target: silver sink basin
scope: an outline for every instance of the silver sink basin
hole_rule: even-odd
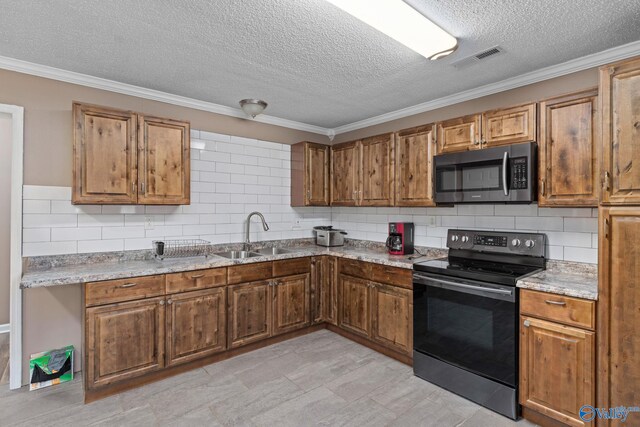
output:
[[[246,258],[262,256],[262,254],[260,253],[245,251],[229,251],[227,252],[218,252],[213,254],[215,255],[231,259],[242,259]]]
[[[286,249],[279,247],[269,247],[267,248],[263,248],[256,251],[257,252],[263,255],[275,255],[292,253],[294,251],[287,249]]]

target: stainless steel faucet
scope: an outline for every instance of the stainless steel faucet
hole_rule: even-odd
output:
[[[245,231],[244,250],[247,251],[250,249],[250,228],[251,220],[252,216],[257,215],[261,220],[264,231],[268,231],[269,227],[265,220],[264,215],[256,210],[248,215],[246,220],[245,227]]]

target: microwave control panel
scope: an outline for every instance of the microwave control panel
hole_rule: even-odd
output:
[[[528,189],[528,173],[527,158],[525,157],[516,158],[510,159],[511,179],[511,188],[516,190],[521,189]]]

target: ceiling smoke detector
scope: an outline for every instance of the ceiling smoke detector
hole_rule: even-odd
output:
[[[265,101],[257,99],[244,99],[239,102],[242,109],[245,113],[253,118],[262,113],[268,105]]]

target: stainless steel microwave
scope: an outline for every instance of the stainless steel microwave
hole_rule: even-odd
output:
[[[434,197],[436,203],[531,203],[537,200],[537,144],[533,142],[528,142],[478,150],[438,155],[434,157]]]

